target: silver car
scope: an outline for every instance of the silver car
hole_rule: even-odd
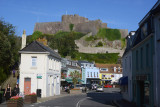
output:
[[[103,86],[97,86],[97,87],[96,91],[99,92],[103,92],[104,90],[103,91]]]

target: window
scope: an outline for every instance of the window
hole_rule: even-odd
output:
[[[100,68],[101,71],[108,71],[108,68]]]
[[[150,65],[149,64],[149,44],[147,44],[146,47],[146,66]]]
[[[141,67],[143,70],[143,48],[141,48]]]
[[[89,78],[89,72],[87,72],[88,76]]]
[[[120,67],[118,67],[118,72],[120,72]]]
[[[136,70],[138,70],[138,51],[136,51]]]
[[[102,75],[102,79],[105,79],[105,75]]]
[[[37,65],[37,57],[32,57],[32,67],[36,67]]]
[[[97,73],[97,77],[100,77],[98,75],[98,71]]]
[[[91,73],[91,78],[92,76],[92,71]]]
[[[114,67],[114,71],[115,73],[117,68],[115,67]]]

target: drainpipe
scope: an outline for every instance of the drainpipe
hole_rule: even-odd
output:
[[[158,92],[157,85],[158,87],[157,82],[157,77],[158,79],[157,74],[157,48],[156,50],[157,46],[157,42],[156,44],[157,37],[156,32],[157,31],[155,21],[154,23],[154,33],[155,31],[154,35],[155,39],[154,40],[155,44],[154,42],[155,47],[154,45],[155,55],[155,60],[154,58],[155,62],[155,72],[156,76],[155,74],[156,78],[155,76],[156,81],[155,82],[156,94],[155,93],[156,97],[156,105],[158,105]],[[154,19],[154,16],[153,17]],[[154,21],[154,20],[153,19],[153,21]]]

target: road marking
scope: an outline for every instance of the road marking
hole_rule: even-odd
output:
[[[80,107],[79,103],[80,105],[80,101],[81,102],[85,100],[90,98],[91,97],[88,97],[84,98],[79,101],[78,102],[76,105],[76,107]]]

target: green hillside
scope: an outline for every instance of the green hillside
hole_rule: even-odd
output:
[[[103,28],[99,29],[99,30],[96,36],[99,38],[107,38],[107,40],[112,41],[116,40],[120,40],[121,38],[121,34],[119,30],[117,29],[110,29]]]
[[[117,61],[119,57],[118,54],[120,53],[103,53],[105,54],[101,53],[96,54],[84,53],[77,53],[75,58],[73,59],[78,60],[86,60],[91,62],[94,61],[97,63],[107,63],[112,64],[115,63],[113,64],[117,63]]]
[[[70,57],[74,60],[82,60],[95,61],[97,63],[116,63],[118,59],[119,58],[118,53],[111,53],[99,54],[101,53],[96,54],[80,53],[79,53],[77,49],[78,49],[78,48],[75,43],[74,40],[75,40],[79,39],[85,35],[85,34],[77,32],[71,31],[73,32],[66,32],[60,31],[53,35],[49,34],[42,34],[38,31],[37,31],[33,33],[34,34],[27,37],[27,41],[30,42],[34,40],[32,38],[36,39],[35,40],[39,38],[46,38],[48,42],[49,47],[51,47],[53,49],[58,49],[58,51],[61,56],[61,57],[72,56]],[[103,46],[103,45],[104,44],[100,43],[96,46],[98,47]],[[91,40],[89,39],[93,40],[91,39],[97,39],[97,38],[92,36],[88,39]],[[36,35],[39,34],[39,36]],[[97,33],[100,34],[102,33]],[[36,37],[31,37],[34,36]],[[103,30],[102,31],[103,33]]]

